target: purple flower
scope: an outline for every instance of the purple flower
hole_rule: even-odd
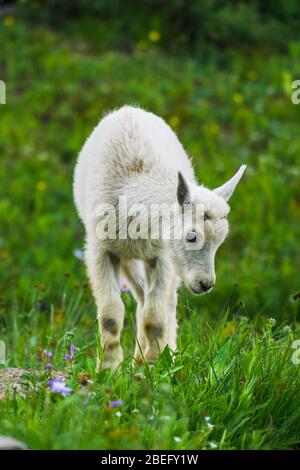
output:
[[[68,361],[72,360],[74,356],[76,349],[75,345],[73,344],[72,343],[70,350],[70,354],[66,354],[65,356],[65,360]]]
[[[84,261],[84,252],[80,249],[76,248],[78,249],[74,249],[73,251],[73,255],[78,259],[82,261],[83,259]]]
[[[122,405],[123,403],[124,402],[120,399],[113,401],[109,403],[109,407],[112,408],[114,408]]]
[[[126,279],[122,278],[120,278],[119,281],[119,287],[121,291],[122,292],[126,292],[130,291],[130,288],[127,283]]]
[[[66,386],[66,384],[60,379],[52,379],[48,381],[48,386],[50,387],[51,391],[55,393],[59,393],[64,397],[66,397],[72,390],[70,387]]]
[[[53,355],[52,352],[49,351],[45,349],[43,352],[44,356],[49,357],[47,358],[52,358]]]
[[[48,362],[50,363],[47,363],[45,367],[47,368],[45,369],[51,370],[53,366],[52,363]]]
[[[91,391],[90,394],[89,392],[83,403],[85,406],[88,405],[89,401],[90,402],[92,395]]]

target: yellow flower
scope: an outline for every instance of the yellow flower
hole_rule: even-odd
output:
[[[46,190],[47,187],[47,183],[44,181],[38,181],[37,184],[37,190],[42,192]]]
[[[157,31],[154,30],[149,33],[149,40],[152,42],[158,42],[160,39],[160,33]]]
[[[179,117],[175,115],[173,115],[169,117],[169,124],[173,127],[177,127],[179,125],[180,121]]]
[[[62,324],[64,320],[64,313],[62,309],[58,309],[58,310],[54,312],[54,322],[59,325],[60,324]]]
[[[239,93],[235,93],[233,96],[233,99],[236,104],[239,104],[243,102],[244,100],[244,99],[243,95]]]
[[[248,72],[248,76],[249,80],[252,80],[253,81],[257,80],[258,76],[258,74],[255,70],[251,70]]]
[[[118,429],[111,430],[113,431],[108,432],[108,436],[113,439],[118,439],[123,436],[123,434],[122,430],[117,428]]]
[[[12,26],[15,22],[15,18],[11,16],[8,16],[4,18],[3,22],[4,26],[8,27]]]
[[[2,258],[4,260],[9,260],[11,257],[10,252],[9,254],[8,250],[4,250],[0,251],[0,258]]]
[[[228,322],[224,328],[222,332],[222,336],[224,339],[230,336],[235,332],[236,328],[236,324],[233,322]]]

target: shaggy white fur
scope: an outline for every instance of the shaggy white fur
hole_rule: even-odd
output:
[[[135,354],[135,361],[154,360],[166,345],[176,350],[176,306],[178,285],[182,280],[188,289],[197,294],[208,292],[215,284],[214,258],[216,251],[227,235],[228,229],[227,215],[229,211],[228,201],[245,170],[244,164],[234,177],[222,186],[212,191],[197,184],[191,162],[175,134],[162,119],[137,107],[125,106],[103,118],[87,140],[79,156],[74,175],[74,196],[79,215],[86,228],[86,243],[85,258],[88,272],[97,306],[100,332],[104,355],[100,367],[117,367],[123,357],[120,339],[124,316],[124,306],[121,299],[118,278],[120,269],[127,278],[137,301],[137,340]],[[129,209],[138,203],[149,209],[153,204],[174,206],[180,215],[185,204],[190,204],[198,219],[185,229],[181,238],[166,240],[162,237],[143,239],[98,239],[97,230],[100,218],[98,208],[104,204],[112,206],[119,215],[120,197],[125,198]],[[123,223],[128,230],[133,217],[128,217]],[[140,214],[140,221],[146,218],[149,223],[149,212]],[[112,222],[109,215],[107,222]]]

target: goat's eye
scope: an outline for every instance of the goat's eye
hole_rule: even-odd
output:
[[[206,213],[204,213],[204,221],[209,220],[210,220],[210,216]]]
[[[186,235],[186,241],[190,243],[195,243],[197,239],[197,236],[195,232],[188,232]]]

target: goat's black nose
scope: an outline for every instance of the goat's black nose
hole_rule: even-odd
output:
[[[211,283],[207,281],[201,281],[200,284],[203,291],[206,292],[210,290],[214,287],[215,284]]]

